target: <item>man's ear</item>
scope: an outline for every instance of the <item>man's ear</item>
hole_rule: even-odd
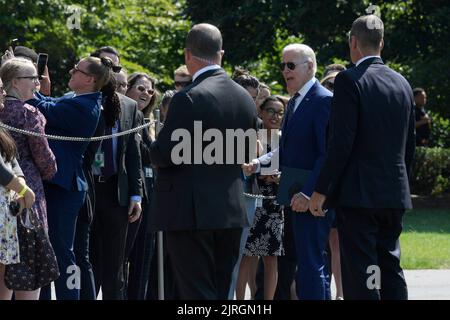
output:
[[[356,50],[358,46],[358,42],[355,36],[351,36],[350,41],[350,45],[351,49]]]
[[[380,43],[380,52],[383,50],[384,46],[384,39],[382,39]]]
[[[189,49],[187,48],[184,49],[185,62],[187,62],[191,60],[192,59],[191,55],[192,55]]]

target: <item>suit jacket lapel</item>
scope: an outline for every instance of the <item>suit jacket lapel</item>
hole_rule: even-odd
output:
[[[121,132],[129,129],[130,127],[129,120],[130,122],[129,116],[126,112],[127,108],[121,108],[121,109],[119,121],[119,128],[118,132]],[[118,157],[117,162],[118,160],[118,164],[120,160],[120,156],[125,147],[125,137],[127,136],[120,136],[118,139],[117,155]],[[123,106],[123,102],[120,98],[121,106]]]
[[[305,112],[305,111],[309,106],[312,103],[311,100],[312,97],[315,96],[318,84],[317,81],[316,81],[309,91],[307,93],[300,103],[292,116],[292,118],[290,122],[290,126],[284,129],[287,129],[286,134],[292,129],[295,119],[301,116],[300,114]],[[282,134],[283,136],[283,132],[282,130]]]

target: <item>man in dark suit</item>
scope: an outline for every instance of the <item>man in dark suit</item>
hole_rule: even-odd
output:
[[[91,236],[91,258],[95,277],[96,293],[102,288],[103,299],[114,300],[119,300],[124,298],[125,281],[123,272],[126,238],[129,223],[133,223],[138,220],[141,212],[142,183],[141,168],[140,137],[137,132],[103,141],[96,154],[92,170],[95,183],[96,202],[94,218]],[[100,124],[105,127],[105,134],[112,134],[129,130],[139,125],[137,102],[123,95],[115,93],[120,104],[120,114],[116,120],[108,118],[104,109]]]
[[[152,164],[158,168],[157,177],[155,186],[151,225],[158,230],[166,231],[167,249],[173,268],[177,290],[181,299],[227,299],[233,268],[238,258],[240,237],[243,227],[248,226],[244,200],[240,164],[233,158],[233,164],[226,164],[229,154],[228,148],[223,148],[223,164],[216,162],[208,165],[202,157],[203,149],[197,150],[196,143],[202,145],[202,141],[194,141],[194,121],[201,121],[203,130],[218,129],[224,138],[227,129],[254,129],[256,134],[256,113],[253,100],[246,90],[231,80],[220,66],[223,53],[221,32],[215,27],[208,24],[198,24],[191,29],[186,39],[185,62],[189,71],[193,76],[193,83],[180,91],[172,99],[164,126],[150,149]],[[180,142],[172,141],[172,134],[178,129],[183,129],[189,133],[194,145],[189,147],[192,157],[188,155],[189,160],[175,165],[171,150]],[[202,158],[200,162],[196,161],[197,157]]]
[[[308,177],[296,189],[294,194],[289,196],[291,200],[285,207],[286,227],[290,228],[292,222],[294,246],[288,244],[288,267],[297,259],[296,291],[299,299],[312,300],[325,300],[330,299],[330,281],[327,269],[327,263],[326,250],[332,217],[328,215],[322,219],[315,218],[308,210],[308,202],[325,157],[326,147],[326,130],[329,118],[331,99],[331,93],[322,86],[315,77],[317,68],[315,53],[310,47],[302,44],[292,44],[285,47],[283,51],[283,61],[281,65],[288,92],[292,97],[289,101],[286,114],[281,129],[282,133],[279,150],[251,163],[258,165],[270,160],[278,151],[282,174],[281,178],[283,183],[283,176],[288,168],[309,171]],[[280,287],[287,289],[292,282],[294,268],[286,268],[290,274],[281,276],[287,278],[283,279]],[[255,170],[254,165],[249,165],[245,170],[251,171]]]
[[[377,16],[369,15],[354,20],[350,34],[349,43],[351,59],[355,67],[339,73],[335,79],[330,128],[331,133],[326,159],[310,202],[310,209],[317,217],[324,213],[322,208],[326,199],[330,206],[337,206],[337,218],[340,241],[344,299],[407,299],[407,287],[400,264],[400,255],[399,238],[402,228],[402,220],[405,209],[411,208],[411,200],[408,179],[408,174],[415,147],[414,124],[414,103],[411,87],[403,77],[383,64],[380,54],[383,47],[383,23]]]

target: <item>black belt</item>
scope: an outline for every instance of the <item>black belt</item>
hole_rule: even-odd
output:
[[[93,176],[96,183],[104,183],[112,181],[117,180],[117,174],[107,177],[102,175],[95,175]]]

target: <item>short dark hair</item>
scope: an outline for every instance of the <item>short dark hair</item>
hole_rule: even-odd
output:
[[[423,92],[425,92],[425,90],[424,89],[420,87],[417,87],[413,89],[413,93],[414,97],[415,97]]]
[[[38,55],[33,49],[23,46],[16,46],[14,49],[14,56],[19,57],[25,58],[32,61],[33,63],[37,63],[38,61]]]
[[[355,36],[360,43],[362,47],[367,48],[379,50],[380,48],[380,43],[384,36],[384,26],[382,20],[378,16],[374,15],[367,15],[358,18],[353,22],[352,27],[350,33],[350,37]]]
[[[346,70],[346,68],[344,65],[335,63],[333,64],[329,64],[331,65],[326,66],[323,74],[323,78],[324,78],[330,74],[330,73],[335,72],[340,72]]]
[[[186,48],[190,50],[194,56],[207,60],[214,60],[222,49],[222,36],[219,30],[214,26],[210,24],[206,24],[202,23],[193,26],[189,32],[186,39]]]
[[[267,97],[263,102],[260,107],[261,110],[265,110],[267,104],[271,102],[280,102],[285,110],[287,103],[285,99],[281,96],[277,95],[270,95],[272,96]]]
[[[104,46],[99,48],[90,54],[90,56],[95,57],[100,57],[101,53],[108,53],[116,55],[119,59],[120,58],[120,54],[118,52],[114,47],[110,46]]]
[[[252,87],[250,88],[258,89],[260,85],[260,83],[258,79],[250,74],[249,71],[239,66],[237,66],[234,71],[232,77],[233,80],[238,84],[245,88]]]

